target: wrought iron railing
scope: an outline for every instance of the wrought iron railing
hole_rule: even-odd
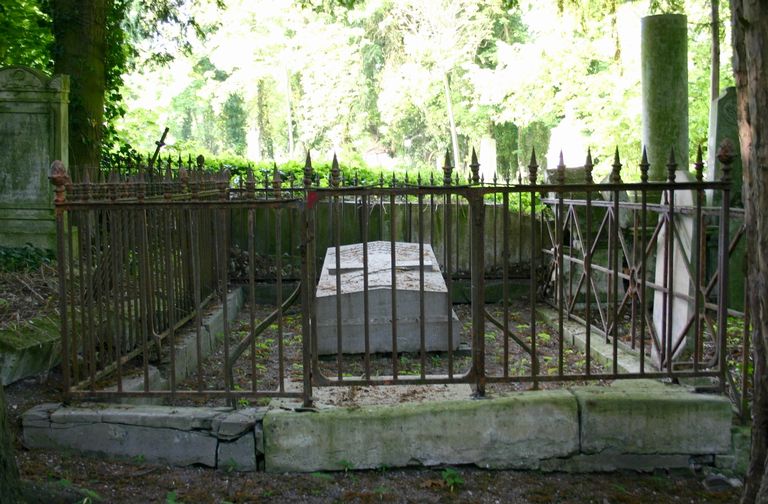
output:
[[[188,397],[225,398],[233,402],[267,396],[300,397],[310,406],[313,387],[379,384],[468,383],[482,396],[489,388],[550,386],[557,382],[641,378],[711,378],[721,390],[728,384],[727,299],[730,227],[728,156],[722,156],[724,180],[701,181],[701,161],[696,164],[697,181],[676,180],[677,167],[672,160],[667,182],[647,182],[647,162],[641,163],[642,182],[622,183],[618,155],[608,184],[593,184],[589,158],[583,183],[564,184],[564,166],[557,167],[554,184],[540,184],[535,153],[528,167],[528,183],[483,183],[475,159],[465,180],[457,180],[447,156],[442,180],[343,186],[338,163],[334,162],[328,187],[317,187],[308,156],[302,185],[284,182],[276,170],[268,188],[257,183],[252,173],[238,189],[232,188],[227,174],[209,174],[197,167],[111,178],[108,182],[71,184],[59,163],[51,176],[56,189],[65,394],[75,397],[153,396],[176,399]],[[707,268],[702,258],[708,222],[717,226],[717,269]],[[563,324],[568,318],[584,322],[587,344],[584,350],[573,349]],[[206,336],[203,327],[210,302],[218,302],[224,314],[219,334]],[[231,317],[227,297],[242,289],[247,303],[238,317]],[[613,354],[598,363],[589,344],[598,338],[609,344]],[[619,366],[619,352],[635,351],[639,365],[631,371]],[[683,294],[674,282],[681,267],[689,273],[692,290]],[[718,210],[704,207],[704,190],[722,194]],[[260,280],[270,283],[270,306],[258,305]],[[683,215],[692,232],[686,249],[676,227]],[[547,321],[538,311],[547,298],[556,307],[555,321]],[[159,387],[151,384],[152,367],[160,367],[169,382]],[[675,201],[686,191],[695,194],[694,203],[683,208]],[[385,273],[371,270],[374,251],[387,265]],[[359,264],[341,263],[354,243]],[[141,386],[130,391],[123,382],[136,372]],[[686,309],[682,330],[678,328],[680,301]],[[192,366],[177,362],[182,357],[195,360]],[[659,266],[649,264],[658,248]]]

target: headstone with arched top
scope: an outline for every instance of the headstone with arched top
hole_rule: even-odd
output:
[[[0,246],[19,247],[28,243],[41,248],[55,249],[55,232],[52,189],[48,181],[48,170],[52,162],[57,159],[68,161],[68,109],[69,77],[62,75],[51,77],[32,69],[21,67],[0,68]]]

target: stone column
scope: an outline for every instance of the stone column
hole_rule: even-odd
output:
[[[52,188],[48,181],[48,168],[55,159],[67,161],[68,157],[68,104],[69,76],[58,75],[51,78],[38,71],[21,67],[0,68],[0,246],[19,247],[29,243],[42,248],[54,250],[56,241],[54,221]]]
[[[688,163],[688,100],[687,45],[687,17],[676,13],[644,17],[641,22],[641,45],[642,117],[643,142],[646,147],[650,166],[649,177],[650,181],[662,181],[666,179],[666,162],[669,157],[670,148],[674,148],[678,166],[687,171]]]

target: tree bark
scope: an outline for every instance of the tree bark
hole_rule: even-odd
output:
[[[54,56],[54,72],[69,75],[71,84],[70,93],[69,121],[70,125],[69,166],[73,180],[79,181],[87,174],[93,180],[97,178],[103,132],[104,108],[104,98],[106,82],[105,60],[106,56],[106,0],[52,0],[53,30],[55,39]]]
[[[751,455],[742,503],[768,502],[768,464],[766,458],[768,451],[768,222],[768,113],[768,31],[764,29],[768,22],[768,3],[764,0],[731,0],[733,63],[737,92],[737,106],[740,146],[743,169],[743,189],[745,208],[746,235],[752,237],[747,243],[747,254],[751,259],[748,265],[748,303],[753,316],[751,334],[754,364],[754,382]]]
[[[720,93],[720,40],[719,35],[720,31],[719,8],[719,0],[711,0],[711,39],[712,43],[710,85],[711,83],[710,97],[710,101],[717,99]]]
[[[449,121],[451,139],[453,155],[454,158],[453,163],[455,168],[460,168],[460,156],[457,133],[455,123],[452,107],[452,103],[449,76],[447,72],[443,75],[444,85],[444,91],[446,102],[447,113]]]
[[[293,155],[294,149],[293,115],[292,106],[292,91],[290,70],[286,66],[285,71],[285,82],[287,106],[287,115],[286,120],[287,124],[288,158],[291,159]]]
[[[13,445],[9,425],[7,421],[4,391],[2,385],[0,385],[0,497],[3,503],[14,504],[21,501],[21,486],[18,469],[15,460],[13,452]]]

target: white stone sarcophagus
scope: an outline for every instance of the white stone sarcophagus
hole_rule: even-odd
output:
[[[337,275],[340,275],[340,305],[341,309],[342,353],[365,353],[364,322],[364,285],[363,244],[340,246],[340,269],[336,269],[336,248],[327,249],[316,293],[317,352],[321,355],[334,354],[338,351],[337,328]],[[395,242],[397,352],[417,352],[421,349],[420,266],[418,243]],[[391,241],[368,242],[368,299],[369,347],[371,353],[392,352],[392,294]],[[454,312],[442,274],[431,246],[424,243],[423,271],[425,351],[447,351],[449,346],[449,317],[452,325],[452,345],[455,350],[460,342],[460,326],[458,318]]]

